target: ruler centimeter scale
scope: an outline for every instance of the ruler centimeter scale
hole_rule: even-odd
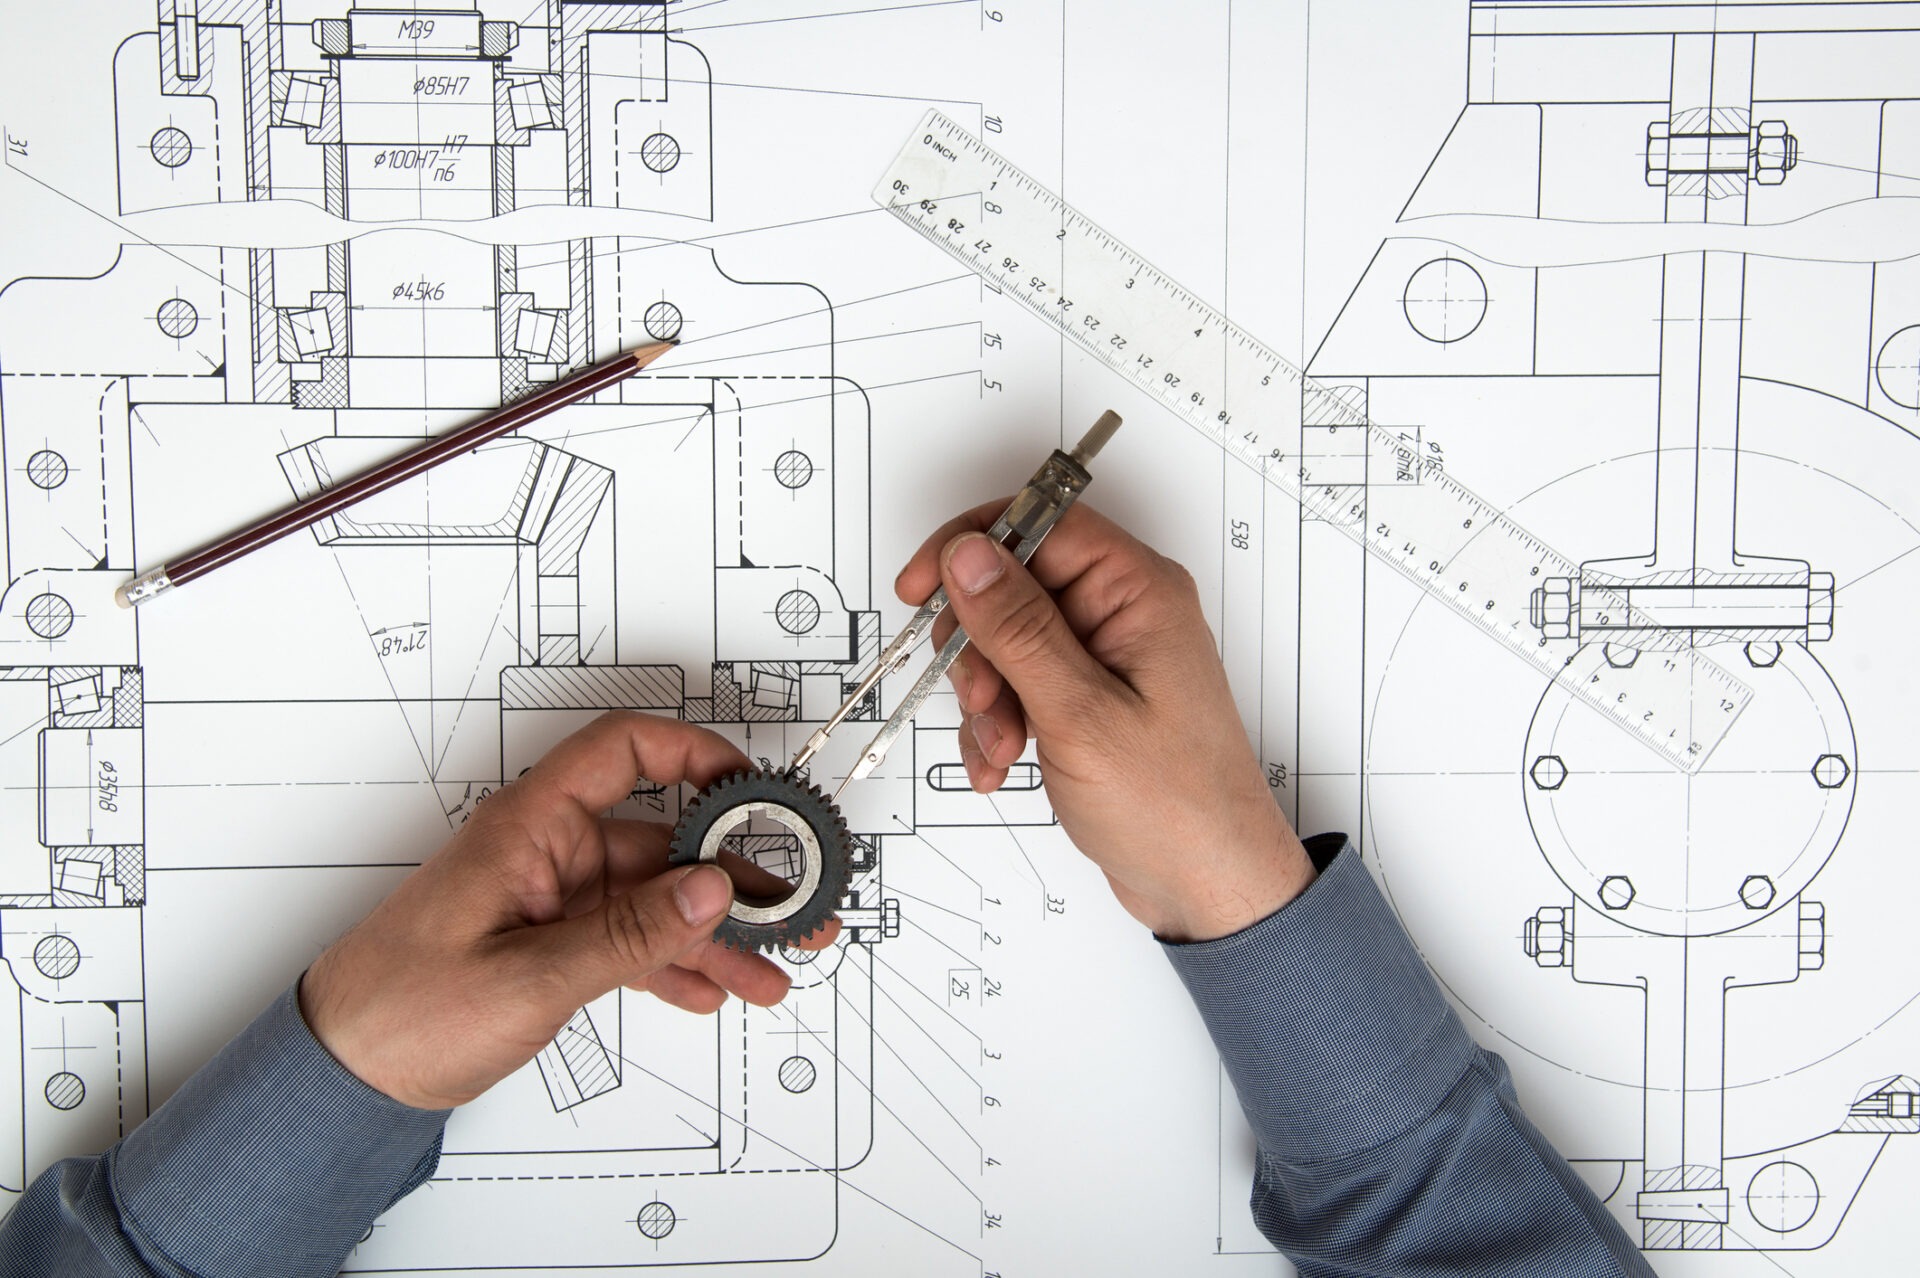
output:
[[[1541,541],[1447,471],[1443,451],[1420,432],[1376,425],[1341,394],[1316,382],[937,110],[931,110],[873,190],[878,204],[1170,410],[1318,519],[1331,524],[1468,621],[1686,772],[1697,772],[1753,696],[1750,688],[1693,646],[1690,632],[1645,630],[1639,638],[1650,648],[1627,662],[1599,661],[1591,674],[1567,671],[1578,642],[1546,639],[1534,616],[1534,591],[1552,579],[1581,579],[1580,564]],[[1583,583],[1582,599],[1630,613],[1625,594]]]

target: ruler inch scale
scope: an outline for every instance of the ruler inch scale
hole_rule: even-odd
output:
[[[1536,622],[1535,591],[1553,579],[1579,581],[1583,599],[1597,609],[1635,617],[1626,589],[1582,579],[1581,564],[1523,528],[1501,505],[1480,497],[1449,470],[1444,449],[1420,428],[1380,426],[1337,388],[1322,385],[936,109],[929,111],[874,188],[875,203],[1168,409],[1241,464],[1297,502],[1309,517],[1329,524],[1685,773],[1697,773],[1752,699],[1752,689],[1697,647],[1693,631],[1645,625],[1634,644],[1582,676],[1568,671],[1581,642],[1548,638]]]

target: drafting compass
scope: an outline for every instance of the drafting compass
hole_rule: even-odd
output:
[[[853,839],[834,802],[850,782],[869,776],[881,763],[970,640],[964,629],[956,628],[864,750],[831,798],[807,779],[803,771],[837,728],[851,717],[884,678],[900,670],[931,633],[950,601],[943,587],[937,589],[871,663],[842,704],[807,740],[785,769],[740,771],[705,789],[688,804],[674,832],[669,856],[670,864],[717,863],[730,835],[755,817],[781,828],[797,874],[792,882],[768,883],[770,894],[758,895],[750,875],[736,874],[736,900],[714,938],[743,952],[793,944],[829,922],[845,891],[855,861]],[[1091,481],[1088,465],[1122,423],[1118,414],[1105,411],[1071,452],[1055,449],[988,531],[1024,564]]]

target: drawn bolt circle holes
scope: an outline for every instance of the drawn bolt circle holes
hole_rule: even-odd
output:
[[[1750,875],[1743,880],[1739,894],[1742,902],[1749,910],[1764,910],[1772,904],[1776,895],[1776,890],[1771,878],[1765,875]]]
[[[1485,280],[1471,264],[1453,257],[1442,257],[1425,263],[1409,277],[1402,298],[1404,312],[1409,323],[1421,337],[1440,344],[1455,342],[1472,335],[1484,318],[1489,303]]]
[[[197,310],[191,302],[174,296],[167,299],[160,304],[155,317],[156,324],[167,337],[178,340],[188,337],[197,329],[200,317]]]
[[[1747,660],[1752,667],[1761,669],[1770,668],[1779,661],[1781,653],[1781,644],[1773,642],[1751,642],[1745,645],[1744,652]]]
[[[811,459],[803,452],[796,450],[787,450],[776,458],[773,469],[776,480],[785,488],[798,489],[806,485],[813,477],[814,469]]]
[[[659,174],[670,172],[677,166],[682,157],[682,150],[676,138],[664,132],[656,132],[644,139],[641,145],[640,154],[642,162],[649,170]]]
[[[1920,325],[1912,325],[1895,332],[1883,344],[1875,362],[1876,379],[1883,393],[1896,404],[1909,409],[1920,409]]]
[[[808,634],[818,625],[821,615],[821,607],[815,596],[805,590],[796,589],[785,592],[775,604],[775,619],[782,629],[796,636]]]
[[[795,1055],[787,1058],[779,1065],[778,1078],[781,1086],[790,1093],[797,1094],[805,1093],[814,1085],[818,1073],[813,1062],[805,1056]]]
[[[41,638],[51,640],[60,638],[70,630],[74,620],[74,613],[71,605],[64,597],[47,591],[29,600],[26,606],[25,618],[28,629]]]
[[[74,975],[80,965],[82,956],[77,943],[70,937],[58,934],[42,937],[33,950],[33,960],[36,968],[45,977],[52,980],[62,980]]]
[[[1622,910],[1631,904],[1634,898],[1635,890],[1630,880],[1625,876],[1616,875],[1605,878],[1600,887],[1599,894],[1602,905],[1609,910]]]
[[[1535,759],[1529,771],[1530,777],[1537,788],[1550,791],[1559,789],[1569,775],[1562,759],[1554,755],[1543,755]]]
[[[671,341],[677,338],[683,328],[683,315],[679,307],[670,301],[656,301],[648,306],[643,316],[643,326],[647,334],[656,341]]]
[[[1812,774],[1819,788],[1830,790],[1839,788],[1845,784],[1850,774],[1850,766],[1845,758],[1836,754],[1823,754],[1815,762],[1812,769]]]
[[[644,1205],[637,1214],[635,1222],[639,1230],[645,1237],[657,1241],[665,1238],[673,1231],[678,1219],[672,1207],[656,1199]]]
[[[1750,1180],[1746,1193],[1748,1209],[1759,1224],[1775,1233],[1788,1233],[1805,1226],[1818,1211],[1821,1197],[1817,1180],[1804,1166],[1791,1161],[1777,1160],[1761,1167]]]
[[[26,465],[26,474],[31,483],[44,490],[50,491],[59,487],[68,477],[69,467],[65,458],[59,453],[50,449],[44,449],[31,454]]]
[[[155,161],[166,168],[175,169],[185,164],[192,157],[193,143],[188,134],[175,126],[165,126],[154,133],[149,140],[149,151]]]
[[[62,1071],[53,1075],[48,1079],[44,1089],[45,1100],[56,1110],[69,1111],[79,1106],[84,1099],[86,1090],[83,1080],[71,1072]]]

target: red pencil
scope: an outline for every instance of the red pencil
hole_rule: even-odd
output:
[[[259,522],[197,550],[182,559],[143,572],[114,592],[120,607],[132,607],[191,580],[453,458],[633,376],[678,344],[670,341],[637,348],[582,371],[335,486],[296,503]]]

